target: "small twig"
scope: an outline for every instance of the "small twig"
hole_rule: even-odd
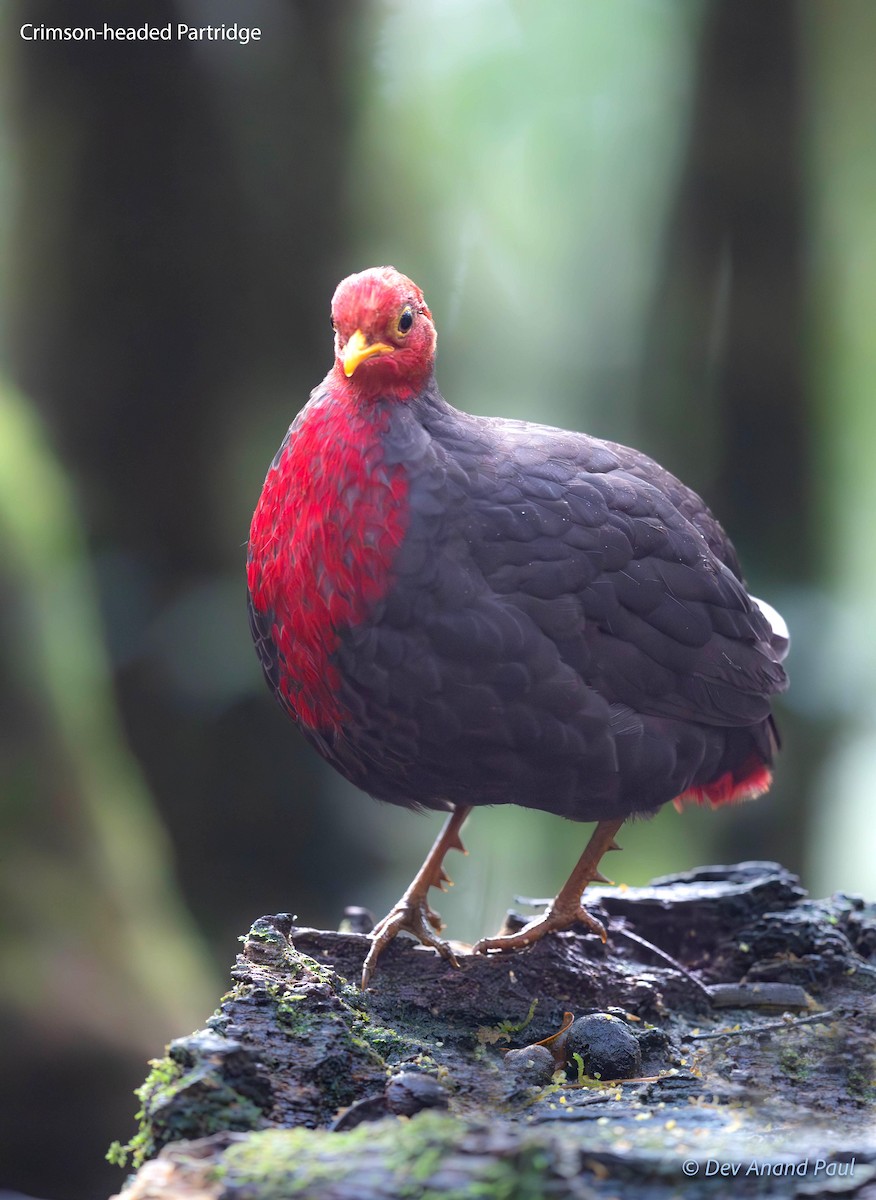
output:
[[[589,1078],[582,1082],[568,1082],[558,1085],[560,1090],[564,1091],[569,1089],[586,1088],[596,1091],[601,1088],[614,1087],[621,1085],[637,1084],[659,1082],[668,1076],[656,1075],[652,1076],[646,1076],[605,1080]],[[674,1078],[672,1075],[667,1077]]]
[[[666,952],[640,936],[634,933],[617,923],[611,923],[608,928],[612,936],[618,936],[636,944],[652,953],[673,969],[680,973],[711,1001],[711,993],[709,988],[691,972]]]
[[[758,1007],[805,1010],[813,1006],[812,999],[800,985],[771,982],[720,984],[711,985],[710,990],[713,1006],[717,1008],[745,1008]]]
[[[709,1040],[730,1037],[752,1035],[756,1036],[764,1032],[786,1030],[794,1027],[828,1021],[833,1019],[838,1015],[835,1009],[824,1012],[800,1017],[765,1022],[711,1033],[686,1035],[682,1041]]]

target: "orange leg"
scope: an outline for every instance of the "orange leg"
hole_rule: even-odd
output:
[[[440,917],[428,904],[427,896],[430,887],[436,887],[443,891],[450,882],[442,863],[449,849],[465,850],[460,838],[460,831],[471,810],[471,806],[461,806],[453,810],[417,874],[401,898],[386,917],[379,921],[369,936],[372,943],[363,966],[361,988],[367,987],[381,953],[400,931],[405,930],[413,934],[423,943],[433,947],[454,966],[459,965],[449,945],[436,935],[443,927]]]
[[[538,941],[548,932],[566,930],[580,922],[599,935],[604,943],[608,936],[601,923],[587,912],[582,903],[582,893],[591,881],[608,882],[598,869],[601,858],[608,850],[619,849],[614,839],[624,820],[620,819],[602,821],[598,823],[580,859],[569,878],[543,916],[531,920],[518,933],[479,940],[473,948],[478,954],[494,950],[519,949]]]

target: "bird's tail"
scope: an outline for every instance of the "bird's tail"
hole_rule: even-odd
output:
[[[787,624],[778,611],[766,602],[754,596],[750,596],[751,601],[759,610],[769,624],[772,632],[770,643],[776,655],[778,661],[783,661],[787,655],[790,647],[790,636]]]

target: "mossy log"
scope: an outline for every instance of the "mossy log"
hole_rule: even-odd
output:
[[[876,1002],[876,906],[846,895],[809,901],[796,878],[774,863],[713,867],[654,881],[648,888],[589,889],[588,904],[609,929],[608,945],[585,931],[553,935],[517,955],[459,955],[459,969],[402,936],[387,949],[367,993],[354,986],[368,945],[364,934],[299,928],[284,914],[255,921],[232,973],[235,982],[204,1030],[173,1042],[141,1088],[140,1130],[127,1148],[137,1169],[122,1193],[124,1199],[276,1200],[299,1195],[315,1200],[581,1197],[820,1196],[832,1193],[876,1198]]]

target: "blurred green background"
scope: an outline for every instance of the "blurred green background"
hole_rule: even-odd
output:
[[[390,261],[422,285],[439,327],[439,382],[450,401],[472,411],[540,419],[638,445],[702,493],[734,536],[753,589],[783,610],[792,629],[791,690],[778,707],[785,747],[770,796],[729,812],[668,811],[624,830],[614,876],[631,884],[715,860],[781,858],[814,891],[874,891],[875,647],[872,633],[876,527],[876,4],[865,0],[287,0],[130,0],[123,13],[109,0],[4,0],[0,30],[0,308],[3,354],[0,387],[0,662],[3,672],[0,943],[0,1187],[63,1200],[107,1195],[123,1177],[101,1160],[110,1140],[129,1136],[144,1059],[204,1022],[221,992],[241,934],[260,913],[293,910],[305,924],[334,926],[348,903],[386,911],[417,867],[440,821],[377,805],[334,777],[296,733],[266,691],[250,644],[244,605],[244,542],[265,469],[288,424],[330,365],[329,297],[342,275]],[[470,857],[447,863],[458,885],[438,904],[454,937],[494,932],[514,894],[552,895],[579,854],[587,832],[546,815],[499,808],[477,812],[466,832]],[[20,24],[103,26],[237,21],[263,30],[260,42],[24,42]]]

